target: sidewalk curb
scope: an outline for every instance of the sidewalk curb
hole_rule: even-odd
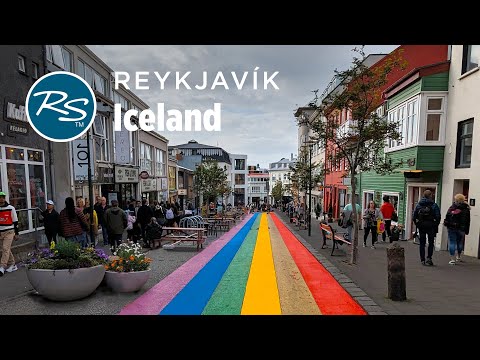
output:
[[[276,216],[292,233],[329,272],[339,283],[367,313],[369,315],[389,315],[376,303],[359,287],[347,276],[340,270],[322,254],[319,252],[299,234],[295,232],[293,232],[289,225],[280,216]]]

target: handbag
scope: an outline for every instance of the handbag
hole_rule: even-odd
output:
[[[391,221],[398,222],[398,215],[395,210],[392,214],[391,219]]]

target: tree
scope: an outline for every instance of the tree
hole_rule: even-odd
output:
[[[406,67],[406,63],[402,58],[400,51],[394,52],[387,57],[381,64],[370,67],[366,66],[364,62],[366,57],[363,48],[355,49],[351,68],[344,71],[335,71],[337,79],[341,85],[329,94],[317,105],[317,98],[309,104],[315,111],[316,115],[310,121],[310,126],[314,133],[313,140],[318,141],[327,154],[326,158],[334,164],[345,161],[346,174],[352,179],[351,184],[352,194],[356,193],[356,176],[363,171],[373,170],[382,175],[389,174],[402,164],[401,162],[394,163],[387,154],[383,152],[386,140],[402,140],[399,131],[399,123],[395,121],[388,121],[386,117],[380,117],[376,111],[383,102],[382,93],[388,83],[388,76],[394,69]],[[356,264],[358,252],[358,228],[357,217],[354,215],[354,228],[350,264]],[[341,125],[335,118],[338,112],[345,109],[351,111],[352,119]],[[351,205],[356,209],[356,199],[353,195]]]
[[[302,147],[299,154],[298,159],[294,166],[290,166],[291,173],[290,174],[290,179],[292,182],[292,187],[294,188],[294,192],[297,194],[302,191],[309,191],[309,181],[311,180],[310,186],[313,190],[316,186],[316,184],[322,181],[323,177],[322,173],[319,173],[318,170],[321,169],[322,165],[321,163],[313,162],[310,163],[309,155],[310,156],[308,147]],[[313,173],[310,177],[310,170]]]
[[[278,180],[277,180],[273,188],[272,187],[272,192],[271,192],[274,199],[277,202],[281,201],[285,192],[285,189],[282,184],[282,181]]]
[[[213,198],[215,199],[219,196],[223,196],[229,192],[231,193],[231,190],[228,184],[227,178],[228,178],[226,169],[219,168],[217,161],[207,160],[197,167],[194,173],[194,188],[196,193],[204,196],[208,202]]]

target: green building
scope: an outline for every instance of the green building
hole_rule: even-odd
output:
[[[367,207],[369,201],[373,199],[380,208],[383,196],[388,194],[399,216],[399,222],[405,226],[405,235],[409,240],[416,227],[412,222],[413,210],[427,188],[433,191],[435,201],[440,205],[444,154],[445,148],[445,135],[447,107],[448,81],[449,62],[444,62],[415,69],[388,88],[384,93],[386,100],[380,112],[390,120],[400,122],[399,130],[402,135],[401,141],[386,140],[385,156],[395,162],[402,160],[404,164],[389,175],[381,176],[373,171],[361,173],[358,179],[359,194],[363,210]]]

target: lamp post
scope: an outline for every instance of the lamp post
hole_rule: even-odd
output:
[[[310,142],[309,147],[309,197],[308,216],[308,236],[311,236],[311,213],[312,193],[312,150],[313,146]]]

